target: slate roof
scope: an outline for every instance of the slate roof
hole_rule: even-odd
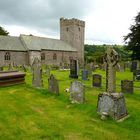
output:
[[[7,50],[11,51],[9,50],[14,51],[26,51],[26,50],[19,38],[19,37],[5,36],[1,36],[0,34],[0,50]]]
[[[40,37],[29,35],[20,35],[21,40],[24,42],[25,47],[27,47],[29,51],[30,50],[51,50],[66,51],[77,51],[76,49],[72,48],[72,46],[65,42],[57,39],[53,39],[49,38]]]
[[[34,36],[28,35],[20,35],[20,37],[6,36],[0,36],[0,50],[22,51],[32,50],[33,51],[50,50],[65,51],[69,51],[73,52],[78,51],[74,48],[72,48],[72,46],[65,42],[61,40],[48,38]]]

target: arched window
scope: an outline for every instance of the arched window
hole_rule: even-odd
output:
[[[10,60],[10,52],[6,52],[4,58],[4,60]]]
[[[53,55],[53,60],[57,60],[57,56],[55,52]]]
[[[41,53],[41,60],[45,60],[45,53]]]

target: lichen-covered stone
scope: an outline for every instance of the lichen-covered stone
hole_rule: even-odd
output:
[[[71,83],[70,90],[70,99],[72,103],[84,103],[85,99],[85,96],[84,87],[82,83],[77,81],[75,81]]]
[[[128,115],[127,112],[127,110],[125,104],[125,99],[123,94],[121,93],[114,93],[110,94],[106,93],[100,93],[98,97],[98,99],[97,110],[100,115],[102,115],[104,112],[113,118],[113,119],[118,120]]]

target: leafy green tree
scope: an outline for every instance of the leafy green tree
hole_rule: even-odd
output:
[[[3,28],[0,26],[0,35],[2,35],[6,36],[10,33],[8,32]]]
[[[140,60],[140,11],[137,16],[135,18],[135,24],[133,25],[131,25],[130,29],[130,33],[128,33],[128,35],[124,37],[124,40],[126,44],[126,48],[128,51],[132,51],[132,52],[131,56],[132,60]]]

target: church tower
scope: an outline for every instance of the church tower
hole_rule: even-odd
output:
[[[70,19],[60,18],[60,40],[64,41],[68,43],[73,47],[77,49],[77,58],[79,61],[82,66],[84,63],[84,42],[85,26],[85,22],[77,19],[71,18],[73,19]]]

